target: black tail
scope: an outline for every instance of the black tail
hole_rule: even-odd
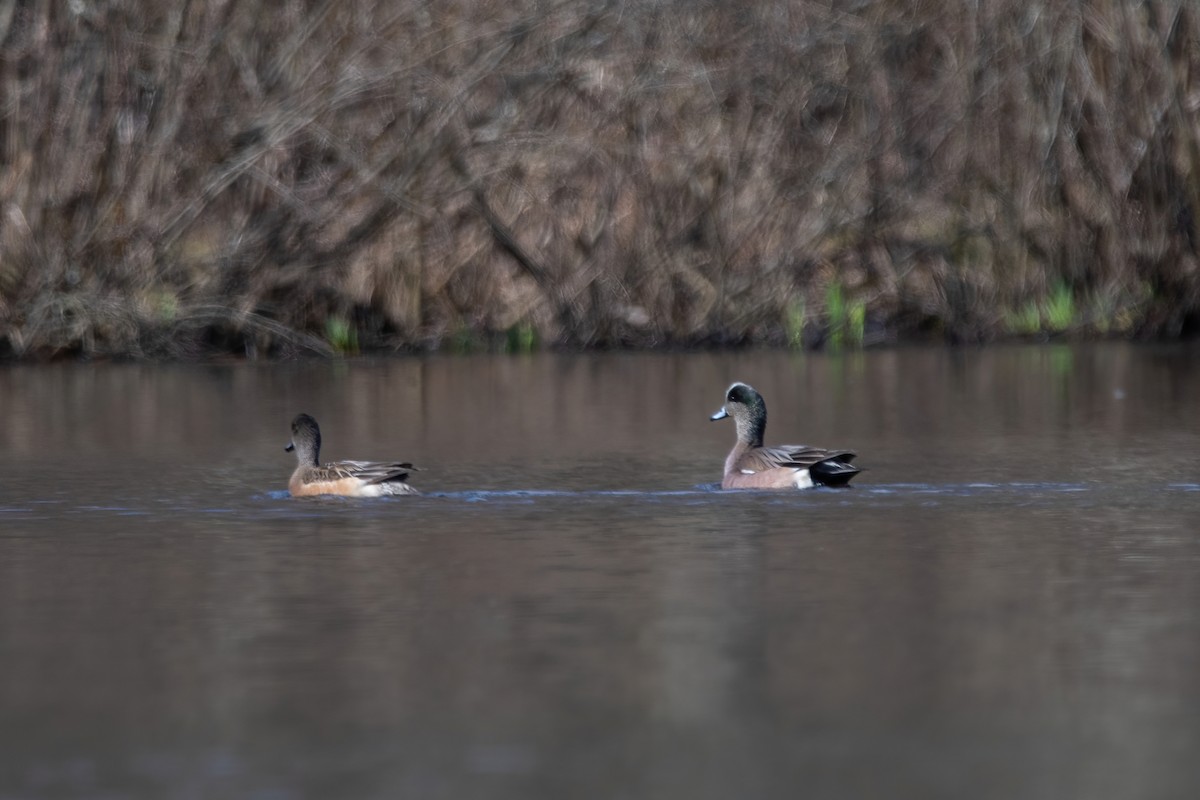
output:
[[[856,454],[851,453],[842,453],[819,462],[810,467],[810,474],[814,482],[821,485],[832,487],[846,486],[853,477],[862,470],[850,463]]]

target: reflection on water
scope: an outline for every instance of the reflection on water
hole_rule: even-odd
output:
[[[438,358],[358,363],[200,366],[70,365],[0,371],[1,446],[8,458],[0,495],[0,798],[106,796],[424,797],[1192,797],[1199,787],[1200,691],[1200,485],[1197,351],[1113,345],[952,351],[915,349],[825,357],[768,353]],[[865,468],[854,490],[781,494],[714,491],[733,431],[707,421],[732,379],[754,383],[769,405],[768,440],[857,448]],[[413,477],[427,497],[371,500],[288,498],[288,421],[301,410],[321,419],[328,458],[407,458],[426,468]]]

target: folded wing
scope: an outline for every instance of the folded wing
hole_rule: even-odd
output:
[[[856,455],[855,451],[839,450],[829,450],[801,445],[785,445],[774,447],[761,447],[747,453],[740,464],[743,468],[758,471],[774,468],[807,468],[814,482],[828,486],[843,486],[862,470],[851,464]]]
[[[371,483],[402,482],[406,480],[410,472],[419,470],[414,465],[408,462],[377,462],[355,461],[340,461],[328,463],[323,466],[334,479],[355,478]]]

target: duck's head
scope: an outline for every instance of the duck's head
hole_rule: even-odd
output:
[[[285,447],[285,451],[290,452],[295,451],[299,462],[303,464],[310,464],[314,465],[318,463],[321,438],[319,427],[315,419],[310,415],[302,413],[294,418],[291,425],[292,438]]]
[[[735,382],[726,390],[724,406],[709,418],[714,421],[729,417],[734,419],[739,440],[754,446],[761,446],[766,423],[766,411],[765,402],[760,394],[750,385],[740,382]]]

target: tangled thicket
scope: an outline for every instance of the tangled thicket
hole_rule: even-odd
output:
[[[497,341],[593,346],[772,342],[817,343],[837,326],[856,325],[869,339],[923,333],[970,340],[1046,329],[1176,336],[1200,320],[1196,213],[1200,206],[1200,11],[1188,0],[996,0],[980,3],[934,0],[591,3],[455,0],[433,4],[390,0],[128,0],[110,3],[0,2],[0,352],[28,357],[80,354],[187,356],[218,350],[266,354]]]

